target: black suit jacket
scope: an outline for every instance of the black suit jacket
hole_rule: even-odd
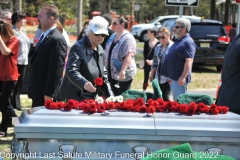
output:
[[[45,94],[46,95],[52,97],[57,86],[59,85],[63,70],[64,63],[67,51],[67,44],[64,38],[57,28],[55,28],[49,33],[39,45],[36,49],[34,53],[29,57],[30,72],[28,91],[28,97],[37,100],[42,100]]]

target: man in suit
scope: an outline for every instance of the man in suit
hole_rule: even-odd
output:
[[[40,40],[39,40],[34,53],[29,57],[30,61],[30,74],[28,90],[28,95],[32,100],[32,107],[43,106],[45,101],[52,99],[55,91],[60,82],[67,50],[67,44],[64,38],[60,32],[57,28],[57,22],[59,18],[59,13],[58,8],[53,5],[46,5],[41,8],[38,14],[38,20],[41,25],[42,34]]]

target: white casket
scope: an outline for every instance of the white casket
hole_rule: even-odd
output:
[[[12,159],[17,159],[16,157],[31,159],[105,159],[139,159],[154,151],[175,146],[184,143],[190,143],[194,151],[205,152],[207,149],[215,152],[233,157],[240,160],[240,115],[229,112],[227,114],[211,115],[204,114],[189,116],[176,113],[154,113],[151,117],[147,117],[145,113],[128,112],[120,111],[105,111],[109,114],[103,114],[97,113],[89,115],[79,110],[74,109],[68,112],[57,110],[50,110],[43,107],[36,107],[38,108],[29,109],[23,112],[19,118],[14,118],[15,134],[12,145]]]

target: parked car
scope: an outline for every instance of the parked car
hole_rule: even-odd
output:
[[[220,21],[208,19],[189,19],[191,22],[191,26],[190,35],[194,41],[196,45],[196,51],[194,59],[194,64],[208,64],[215,65],[217,70],[217,71],[221,71],[222,65],[224,59],[224,55],[228,46],[230,42],[230,38],[227,33],[224,24]],[[162,25],[162,27],[167,27],[171,32],[175,24],[175,20],[177,19],[166,20]]]
[[[179,15],[170,15],[168,16],[159,16],[149,22],[150,23],[144,24],[140,24],[132,26],[131,30],[130,31],[133,36],[141,42],[143,42],[147,40],[148,39],[146,34],[149,29],[155,28],[157,31],[161,26],[161,24],[165,21],[170,19],[174,19],[179,18]],[[201,19],[201,17],[195,16],[183,16],[184,18]]]

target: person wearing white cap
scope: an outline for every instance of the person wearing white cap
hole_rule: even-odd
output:
[[[95,16],[89,23],[89,25],[86,31],[86,35],[80,40],[75,43],[70,50],[66,69],[66,73],[61,84],[56,92],[55,99],[56,100],[60,101],[72,99],[79,100],[89,99],[93,99],[97,96],[98,92],[101,92],[103,96],[108,97],[113,95],[107,76],[107,72],[104,66],[104,50],[100,44],[104,41],[104,39],[108,34],[108,22],[104,18],[100,16]],[[94,81],[100,77],[103,79],[103,85],[100,86],[95,84]]]

